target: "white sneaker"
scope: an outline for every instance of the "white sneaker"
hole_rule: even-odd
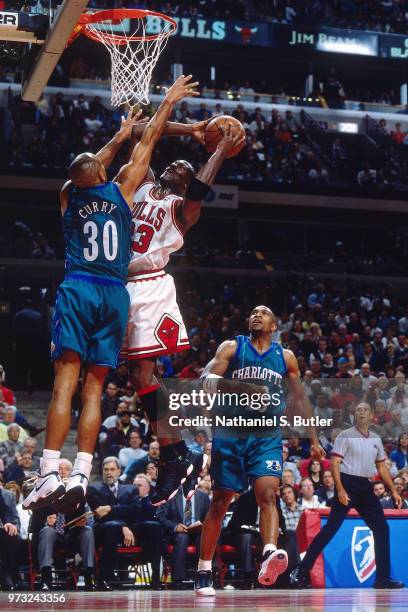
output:
[[[217,594],[214,588],[213,589],[212,571],[197,571],[195,581],[195,592],[196,596],[205,597],[213,597]]]
[[[263,585],[268,586],[273,585],[276,581],[279,575],[283,573],[288,568],[288,557],[286,551],[282,549],[278,549],[274,551],[268,551],[264,556],[258,578],[258,582]]]
[[[50,505],[65,495],[65,487],[60,477],[58,472],[52,472],[38,477],[35,483],[34,487],[30,494],[23,500],[23,508],[27,510],[32,510],[41,508]]]
[[[86,500],[86,494],[88,482],[88,478],[85,474],[77,472],[77,473],[71,475],[67,481],[64,496],[58,500],[57,504],[54,504],[60,512],[64,511],[67,515],[77,510],[81,504],[84,504]]]

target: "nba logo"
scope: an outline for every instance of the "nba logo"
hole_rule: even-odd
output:
[[[351,545],[351,554],[353,567],[356,575],[360,583],[365,582],[374,572],[376,568],[374,545],[374,539],[371,530],[367,527],[355,527],[353,533]]]

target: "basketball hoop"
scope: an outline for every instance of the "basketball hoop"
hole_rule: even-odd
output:
[[[78,35],[83,34],[92,40],[103,44],[107,49],[110,55],[112,64],[111,75],[111,104],[116,107],[126,103],[132,107],[137,104],[149,104],[149,88],[152,72],[169,38],[177,29],[177,22],[170,17],[157,12],[138,9],[113,9],[89,13],[85,13],[81,18],[68,43],[69,45]],[[150,24],[154,26],[155,34],[149,34],[146,27]],[[135,23],[136,27],[131,34],[127,29],[134,28]]]

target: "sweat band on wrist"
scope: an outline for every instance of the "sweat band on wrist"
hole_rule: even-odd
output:
[[[217,392],[218,382],[222,377],[218,375],[211,373],[205,377],[205,378],[203,382],[203,388],[206,393],[210,393],[213,394]]]
[[[198,179],[197,178],[193,178],[186,192],[186,198],[193,201],[200,201],[204,199],[210,190],[210,186],[209,186]]]

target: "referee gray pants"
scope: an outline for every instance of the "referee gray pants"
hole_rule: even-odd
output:
[[[326,524],[310,545],[304,558],[300,564],[307,569],[311,570],[317,558],[325,547],[338,531],[351,508],[355,508],[359,513],[361,517],[373,533],[374,541],[376,565],[376,574],[377,580],[388,580],[390,576],[390,550],[389,527],[385,518],[382,506],[373,491],[372,483],[366,478],[341,474],[342,483],[350,499],[349,505],[345,506],[340,503],[336,494],[334,498],[332,507]]]
[[[95,547],[95,542],[93,529],[89,526],[82,527],[79,529],[74,529],[68,534],[61,535],[57,533],[53,527],[44,526],[39,533],[38,546],[38,561],[40,570],[44,567],[51,567],[53,564],[55,545],[58,543],[65,549],[70,552],[78,549],[83,563],[84,570],[94,567]]]

